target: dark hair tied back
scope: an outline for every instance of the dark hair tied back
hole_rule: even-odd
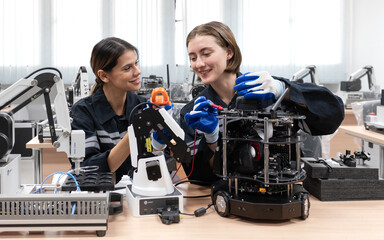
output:
[[[99,78],[98,73],[99,70],[102,70],[106,72],[110,72],[116,65],[120,56],[123,55],[126,50],[130,50],[134,51],[139,59],[139,54],[137,48],[132,45],[126,41],[119,38],[114,37],[110,37],[102,40],[95,45],[92,51],[90,62],[92,70],[96,77],[96,82],[91,91],[92,95],[98,88],[105,83]]]

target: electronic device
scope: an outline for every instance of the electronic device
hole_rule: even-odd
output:
[[[364,125],[367,130],[372,130],[378,132],[384,133],[384,90],[382,90],[381,93],[381,98],[380,105],[376,106],[376,114],[371,114],[367,115],[365,121],[364,120]]]
[[[371,100],[377,100],[379,92],[379,87],[376,83],[376,80],[373,66],[368,65],[352,73],[349,77],[348,81],[341,81],[340,86],[340,91],[346,92],[347,96],[345,102],[345,107],[348,109],[352,108],[351,105],[354,102],[366,101]],[[368,87],[370,91],[361,91],[361,79],[365,76],[367,76],[368,83]]]
[[[32,139],[36,136],[36,131],[37,125],[35,121],[26,120],[20,121],[22,120],[15,120],[15,141],[14,145],[10,154],[20,154],[21,156],[20,172],[21,172],[20,178],[21,184],[32,183],[38,183],[40,174],[40,166],[38,150],[34,149],[26,148],[26,144]]]
[[[75,191],[69,192],[60,190],[56,184],[24,184],[19,191],[11,194],[0,194],[0,231],[69,231],[96,231],[96,234],[99,238],[105,236],[108,226],[109,208],[110,196],[109,192],[85,192]]]
[[[151,134],[156,132],[157,134],[173,154],[171,161],[190,162],[190,150],[184,141],[184,132],[177,123],[167,111],[154,103],[149,104],[153,107],[148,107],[135,113],[134,111],[140,107],[140,103],[131,113],[130,118],[131,125],[128,128],[131,162],[134,169],[132,179],[132,184],[127,187],[127,200],[131,211],[134,216],[141,216],[157,214],[160,211],[170,208],[176,211],[182,211],[183,207],[182,195],[174,186],[171,179],[167,161],[162,151],[153,150],[151,142]],[[168,104],[169,100],[165,90],[154,89],[153,99],[158,102]],[[147,105],[148,103],[142,103],[142,105]]]
[[[223,178],[212,185],[212,201],[218,214],[225,217],[231,214],[248,218],[281,220],[294,218],[298,217],[304,219],[308,218],[310,205],[308,193],[301,184],[307,174],[302,168],[300,160],[300,143],[304,140],[292,129],[294,124],[305,119],[302,115],[287,111],[281,104],[287,90],[281,96],[276,102],[263,100],[251,100],[238,97],[235,108],[230,110],[225,109],[219,113],[218,118],[223,121],[222,152],[223,157],[220,177]]]
[[[149,77],[142,77],[141,83],[141,87],[138,91],[137,93],[138,95],[142,95],[147,98],[149,98],[153,89],[158,88],[163,88],[167,90],[165,91],[170,91],[170,83],[169,70],[169,66],[167,63],[166,68],[167,78],[167,82],[165,83],[163,79],[163,77],[155,75],[149,75]]]
[[[19,154],[10,154],[6,157],[8,158],[6,162],[1,162],[0,160],[0,194],[13,194],[19,191],[21,183],[20,180],[20,173],[21,155]]]
[[[13,231],[70,230],[96,230],[97,236],[104,236],[107,229],[109,211],[108,207],[109,199],[109,192],[82,192],[77,181],[73,175],[79,176],[79,180],[84,176],[83,180],[87,181],[84,175],[80,175],[80,165],[85,155],[85,131],[71,129],[68,104],[60,71],[54,68],[42,68],[21,79],[0,93],[0,120],[0,160],[2,164],[0,168],[1,179],[0,210],[0,231]],[[76,164],[71,173],[60,173],[72,177],[76,189],[72,189],[68,181],[66,185],[54,184],[49,186],[44,184],[38,185],[23,185],[19,188],[20,182],[18,172],[21,154],[10,154],[13,148],[15,140],[15,124],[12,116],[19,110],[44,94],[50,140],[58,152],[65,152],[70,159]],[[56,110],[55,122],[49,94],[54,85],[57,93],[53,102]],[[28,98],[16,107],[5,110],[9,105],[22,96]],[[114,182],[113,176],[101,176],[99,181],[103,181],[108,177],[108,184]],[[55,71],[59,76],[51,72],[39,73],[44,70]]]
[[[78,101],[78,100],[87,96],[89,96],[90,91],[88,77],[87,71],[85,66],[81,66],[78,71],[76,77],[73,81],[71,86],[67,88],[67,95],[68,103],[70,107]]]
[[[174,188],[174,192],[160,196],[146,196],[135,194],[132,190],[132,184],[128,184],[126,187],[126,199],[130,210],[132,215],[136,217],[139,217],[156,215],[164,211],[168,211],[170,210],[183,212],[183,195],[178,189]]]
[[[12,115],[42,95],[44,96],[45,105],[50,132],[50,136],[52,144],[58,152],[65,152],[70,159],[75,163],[76,174],[79,174],[80,165],[85,155],[85,133],[81,130],[72,130],[70,121],[68,105],[63,82],[61,78],[61,72],[54,68],[43,68],[37,70],[13,84],[0,93],[0,124],[0,159],[6,158],[13,148],[15,140],[15,125]],[[56,124],[54,120],[50,97],[49,93],[54,86],[57,92],[53,102],[56,109]],[[2,110],[21,97],[28,97],[25,101],[7,111]],[[63,129],[60,135],[57,134],[55,128]],[[54,71],[60,75],[57,75],[49,71]],[[46,71],[42,73],[39,72]]]

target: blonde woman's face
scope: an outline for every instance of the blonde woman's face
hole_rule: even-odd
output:
[[[196,74],[200,77],[204,84],[210,84],[218,80],[225,70],[227,66],[227,62],[232,56],[231,51],[228,51],[228,48],[224,48],[217,44],[216,39],[212,36],[201,35],[197,35],[189,41],[188,46],[188,52],[191,65]]]

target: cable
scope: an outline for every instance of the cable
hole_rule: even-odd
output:
[[[62,79],[62,74],[57,68],[49,67],[43,67],[45,68],[41,68],[33,72],[24,78],[26,79],[30,77],[36,73],[43,70],[53,70],[58,72],[61,79]]]
[[[44,193],[42,192],[43,188],[43,185],[48,178],[56,174],[61,174],[59,178],[61,178],[61,176],[66,174],[67,175],[71,177],[74,181],[76,185],[77,189],[77,191],[81,191],[78,183],[75,177],[71,174],[67,172],[55,172],[57,173],[53,173],[46,177],[41,184],[40,191],[40,193]],[[73,206],[71,213],[71,215],[74,215],[76,210],[76,203],[74,203]],[[55,188],[55,192],[56,194],[56,190]]]
[[[79,168],[79,172],[82,173],[84,173],[96,171],[99,169],[99,166],[93,165],[95,166],[84,166]],[[65,174],[61,174],[56,182],[56,186],[58,185],[60,180],[61,180],[62,176],[66,175]],[[75,173],[75,169],[70,169],[70,170],[66,172],[70,174],[71,174]],[[55,188],[54,193],[58,192],[57,191],[57,188]]]
[[[172,180],[173,182],[173,180],[177,174],[182,165],[181,162],[179,166],[172,177],[171,181]]]
[[[43,185],[46,180],[50,177],[56,174],[62,174],[59,176],[59,180],[64,174],[65,176],[65,174],[71,177],[74,181],[76,185],[77,189],[77,191],[81,191],[78,183],[76,179],[71,173],[67,172],[55,172],[57,173],[53,173],[46,177],[42,183],[41,182],[40,193],[42,193]],[[76,210],[76,203],[74,203],[73,206],[71,213],[71,215],[74,215]],[[54,192],[55,194],[56,192],[56,188]]]
[[[175,186],[177,186],[184,183],[192,183],[206,185],[210,185],[210,183],[203,181],[199,180],[195,180],[191,179],[192,180],[186,180],[175,183],[174,187]]]
[[[73,175],[67,172],[55,172],[57,173],[53,173],[46,177],[41,184],[40,191],[40,193],[44,193],[42,192],[43,186],[43,185],[48,178],[56,174],[66,174],[71,177],[74,181],[76,185],[77,191],[81,191],[80,188],[79,184],[76,179]]]
[[[195,216],[195,214],[187,213],[179,212],[180,214],[190,216]]]
[[[131,123],[131,119],[134,112],[137,108],[143,105],[150,104],[157,107],[158,108],[160,108],[160,106],[156,104],[149,102],[144,102],[137,104],[131,111],[129,115],[128,121],[130,125]]]
[[[180,214],[190,216],[194,216],[199,217],[205,214],[208,209],[214,204],[210,203],[206,208],[203,207],[196,210],[195,210],[193,214],[188,213],[184,213],[179,211]]]
[[[184,180],[186,181],[181,181],[176,183],[174,186],[176,187],[178,185],[185,183],[194,183],[206,185],[210,185],[208,184],[210,183],[199,180]],[[183,198],[199,198],[210,197],[211,195],[212,194],[208,194],[204,195],[190,196],[183,196]]]
[[[61,174],[56,182],[56,186],[57,186],[58,186],[60,181],[63,175],[64,177],[64,174]],[[55,195],[57,192],[57,187],[55,188],[54,193]]]
[[[71,213],[71,215],[74,215],[75,213],[76,207],[76,203],[74,203],[73,206]]]
[[[211,194],[205,194],[207,195],[203,195],[191,196],[183,196],[183,198],[190,198],[191,199],[196,198],[200,198],[211,197]]]
[[[192,165],[190,173],[188,174],[189,175],[181,179],[177,180],[174,182],[173,182],[174,184],[188,178],[192,173],[193,172],[195,157],[195,151],[196,143],[197,131],[195,128],[194,144],[193,150],[193,154]]]

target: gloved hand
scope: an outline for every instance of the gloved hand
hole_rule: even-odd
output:
[[[193,110],[185,115],[185,119],[187,124],[192,128],[197,129],[203,132],[206,138],[206,142],[210,144],[216,142],[218,139],[219,133],[218,120],[219,119],[215,117],[218,116],[218,112],[216,108],[212,106],[213,102],[211,100],[207,100],[204,96],[201,96],[195,100]]]
[[[155,131],[151,135],[151,141],[153,148],[157,150],[161,150],[166,148],[166,144],[164,142]],[[163,132],[169,140],[170,139],[171,139],[170,135],[168,134],[166,130],[163,130]]]
[[[153,147],[157,150],[161,150],[165,148],[166,146],[166,145],[162,139],[160,138],[156,132],[153,132],[151,135],[151,142]],[[170,105],[166,105],[160,106],[163,108],[172,116],[173,112],[173,107],[174,107],[173,103]],[[164,134],[166,135],[168,139],[171,139],[171,137],[167,132],[166,130],[163,130]]]
[[[245,99],[263,99],[267,100],[272,98],[277,99],[281,96],[285,89],[285,83],[281,81],[275,79],[267,72],[263,71],[263,72],[246,73],[242,75],[236,79],[236,84],[233,90],[237,91],[240,96],[244,96]]]

